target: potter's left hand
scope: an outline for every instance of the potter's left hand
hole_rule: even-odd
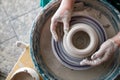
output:
[[[108,41],[106,41],[101,45],[99,50],[91,56],[91,60],[85,59],[79,63],[81,64],[79,65],[88,65],[95,66],[99,65],[108,60],[112,57],[113,57],[114,54],[117,48],[119,47],[120,43],[120,37],[119,39],[120,35],[120,32],[119,34],[112,38],[107,40]]]
[[[73,5],[75,0],[62,0],[61,4],[60,5],[60,6],[56,12],[53,16],[51,20],[51,24],[50,29],[52,34],[52,38],[53,37],[55,41],[58,41],[58,37],[59,37],[56,31],[56,29],[58,25],[59,22],[63,23],[64,31],[64,33],[68,32],[69,28],[69,22],[71,18],[72,11]]]

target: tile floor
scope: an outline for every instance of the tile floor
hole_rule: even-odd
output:
[[[33,21],[36,16],[40,10],[39,4],[39,0],[0,0],[0,80],[5,80],[5,78],[8,74],[16,62],[20,55],[23,50],[19,48],[16,47],[15,42],[18,40],[25,41],[23,42],[29,43],[30,27],[31,29],[32,23]]]

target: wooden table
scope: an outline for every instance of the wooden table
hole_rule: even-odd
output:
[[[30,49],[28,45],[21,55],[16,63],[11,71],[8,75],[6,79],[6,80],[10,80],[11,77],[14,72],[19,69],[23,67],[28,67],[33,69],[36,70],[31,57],[30,54]],[[41,76],[40,79],[41,80],[42,80]],[[40,75],[39,74],[39,76],[40,76]]]

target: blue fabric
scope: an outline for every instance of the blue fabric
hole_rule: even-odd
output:
[[[43,7],[47,5],[51,0],[40,0],[40,6]]]

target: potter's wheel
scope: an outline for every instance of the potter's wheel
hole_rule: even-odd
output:
[[[31,50],[31,55],[35,65],[37,69],[43,78],[45,80],[50,79],[55,80],[53,79],[62,80],[60,79],[65,80],[111,80],[115,78],[118,74],[120,72],[117,72],[119,67],[119,52],[117,51],[116,50],[115,57],[112,59],[103,64],[99,66],[88,69],[80,70],[74,70],[65,66],[58,60],[54,54],[51,41],[52,39],[52,37],[49,29],[51,16],[52,16],[58,7],[59,4],[60,3],[55,1],[48,5],[43,11],[44,13],[41,12],[34,23],[31,35],[31,46],[30,44]],[[96,1],[82,0],[83,2],[85,1],[85,5],[82,4],[78,1],[75,5],[73,16],[89,16],[95,19],[101,24],[102,24],[104,30],[108,39],[114,36],[119,30],[119,20],[118,16],[114,16],[117,14],[116,13],[110,9],[112,9],[112,7],[105,3],[103,4],[101,4],[101,2]],[[104,41],[106,39],[101,39],[101,41]],[[99,36],[100,36],[103,34],[101,33]],[[99,43],[102,44],[102,43],[103,42]],[[104,33],[103,35],[105,35]]]
[[[71,69],[76,70],[82,70],[87,69],[92,67],[88,65],[82,66],[81,67],[80,63],[83,59],[88,57],[94,53],[96,50],[97,52],[98,47],[107,39],[106,32],[104,30],[103,26],[94,19],[88,16],[79,16],[79,14],[78,14],[74,16],[72,16],[70,23],[70,29],[68,33],[69,34],[64,35],[62,40],[57,42],[56,41],[52,39],[52,48],[54,53],[56,57],[62,64]],[[92,43],[91,42],[89,39],[90,38],[89,34],[91,33],[94,32],[94,33],[90,35],[94,38]],[[88,50],[88,48],[89,44],[91,47],[90,46]],[[69,35],[72,35],[70,38]],[[84,30],[85,32],[81,31]],[[75,44],[77,46],[74,46]],[[86,47],[86,48],[83,47],[87,46]],[[88,33],[88,38],[87,36]],[[99,38],[99,42],[98,40]],[[67,39],[69,40],[66,40]],[[73,44],[74,42],[74,45]],[[81,53],[83,54],[80,54]]]

